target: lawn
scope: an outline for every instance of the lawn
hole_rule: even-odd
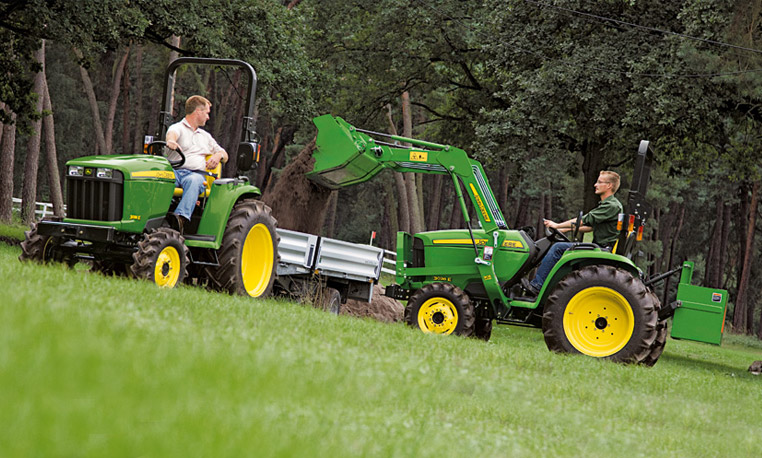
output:
[[[751,362],[762,358],[760,342],[728,337],[722,347],[670,340],[660,361],[652,368],[620,365],[585,357],[548,353],[539,330],[498,326],[489,343],[470,339],[425,335],[406,326],[332,315],[292,302],[234,297],[190,287],[164,291],[142,281],[106,277],[58,265],[37,265],[18,262],[19,248],[0,244],[0,285],[6,295],[0,307],[0,457],[67,456],[87,457],[292,456],[463,456],[471,458],[497,456],[760,456],[762,379],[745,371]]]

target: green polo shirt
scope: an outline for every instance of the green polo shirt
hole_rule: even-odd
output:
[[[599,202],[597,206],[587,214],[583,216],[582,223],[593,228],[593,242],[599,245],[604,246],[613,245],[616,241],[619,234],[617,227],[618,215],[623,212],[623,207],[619,200],[613,195]]]

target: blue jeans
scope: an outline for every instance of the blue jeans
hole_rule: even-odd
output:
[[[551,247],[542,260],[538,268],[534,279],[530,283],[538,290],[540,290],[550,272],[557,262],[562,256],[565,251],[572,247],[572,243],[564,242],[560,242],[552,245]]]
[[[195,207],[199,194],[204,191],[206,179],[204,175],[187,169],[174,169],[176,180],[176,187],[181,187],[183,190],[183,195],[180,202],[175,210],[175,214],[182,216],[189,220]]]

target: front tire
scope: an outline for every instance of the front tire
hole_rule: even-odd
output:
[[[642,282],[627,271],[610,266],[598,265],[585,267],[571,273],[561,280],[549,296],[543,316],[543,332],[548,350],[565,353],[580,353],[599,358],[604,358],[619,362],[634,363],[645,363],[657,337],[658,305]]]
[[[271,216],[271,209],[262,202],[254,200],[244,200],[233,206],[223,237],[222,244],[218,252],[219,267],[209,268],[207,272],[214,287],[232,294],[247,295],[253,297],[265,297],[271,293],[276,275],[278,237],[276,231],[277,221]]]
[[[412,327],[417,327],[425,333],[446,334],[444,335],[454,334],[468,337],[474,335],[475,319],[474,308],[466,294],[460,288],[448,283],[432,283],[425,286],[411,296],[405,309],[405,321]]]
[[[135,277],[148,280],[161,287],[172,288],[184,280],[189,262],[189,251],[184,242],[184,238],[174,229],[162,227],[145,234],[143,239],[138,244],[138,250],[133,253],[133,263],[129,269]]]
[[[25,240],[20,244],[22,252],[18,259],[23,262],[31,261],[40,263],[55,262],[62,262],[72,267],[77,261],[70,256],[64,255],[58,245],[59,242],[53,237],[40,235],[37,230],[38,222],[33,222],[29,231],[25,231]],[[63,221],[61,217],[54,216],[52,217],[45,217],[40,221]]]

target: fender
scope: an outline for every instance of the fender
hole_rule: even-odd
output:
[[[538,295],[539,299],[536,303],[537,305],[542,304],[558,282],[572,271],[588,265],[610,265],[628,271],[636,278],[641,278],[641,271],[632,261],[626,257],[598,249],[581,249],[579,250],[567,250],[559,260],[549,274],[546,281]]]
[[[186,240],[187,246],[219,249],[230,214],[234,205],[240,200],[250,198],[257,198],[261,196],[261,192],[257,187],[244,183],[237,179],[219,179],[214,181],[196,235],[214,236],[214,240]]]

